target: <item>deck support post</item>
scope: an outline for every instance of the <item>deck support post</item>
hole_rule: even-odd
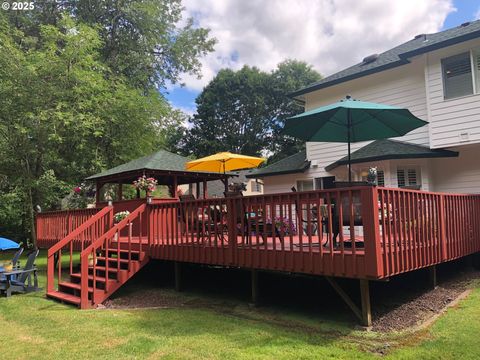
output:
[[[371,326],[369,325],[365,325],[361,310],[359,308],[346,292],[343,290],[333,277],[325,276],[325,278],[327,281],[333,288],[342,299],[345,303],[352,311],[355,315],[362,323],[362,324],[366,326]],[[362,310],[363,308],[363,293],[362,295]],[[367,292],[368,290],[368,282],[367,284]],[[368,300],[368,305],[370,304]],[[371,321],[371,316],[370,319]]]
[[[178,292],[182,291],[181,280],[181,263],[179,262],[174,262],[174,267],[175,285],[175,290]]]
[[[256,305],[258,304],[258,272],[256,269],[252,269],[251,272],[251,302]]]
[[[367,326],[371,326],[372,324],[371,305],[370,301],[369,280],[365,279],[360,279],[361,306],[362,308],[362,325]]]
[[[433,290],[437,287],[437,278],[436,265],[434,265],[427,268],[428,283],[428,287]]]

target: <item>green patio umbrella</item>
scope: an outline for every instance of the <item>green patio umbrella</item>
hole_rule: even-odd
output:
[[[344,99],[336,103],[314,109],[287,119],[282,133],[310,142],[339,142],[348,143],[348,155],[349,183],[351,181],[350,143],[355,142],[384,139],[386,138],[402,136],[415,129],[424,126],[427,122],[416,117],[407,109],[381,104],[358,101],[348,96]]]

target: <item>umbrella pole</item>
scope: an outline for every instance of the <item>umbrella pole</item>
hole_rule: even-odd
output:
[[[348,109],[347,129],[347,133],[348,151],[348,176],[349,186],[352,180],[351,161],[351,115],[351,111],[352,110]]]
[[[222,161],[223,166],[223,170],[225,182],[224,181],[225,189],[226,194],[228,191],[228,177],[226,176],[225,165],[225,161]]]

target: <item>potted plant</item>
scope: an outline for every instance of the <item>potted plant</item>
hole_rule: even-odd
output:
[[[129,216],[130,212],[127,210],[125,211],[118,212],[114,214],[114,223],[118,223],[122,221],[124,219]]]
[[[137,180],[133,182],[133,186],[138,190],[142,191],[142,190],[146,192],[147,200],[148,203],[151,203],[151,193],[156,190],[156,189],[158,182],[155,178],[151,177],[147,178],[144,174],[143,176],[138,178]]]

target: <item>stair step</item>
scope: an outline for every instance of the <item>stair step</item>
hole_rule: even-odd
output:
[[[61,301],[70,303],[79,306],[81,301],[80,297],[58,291],[54,291],[52,292],[48,292],[47,295],[48,297],[56,299]]]
[[[106,281],[105,277],[96,276],[95,278],[97,282],[101,282],[105,283]],[[70,276],[76,278],[81,279],[81,273],[74,273]],[[89,275],[88,278],[89,280],[93,280],[93,275]]]
[[[118,270],[116,266],[114,267],[109,266],[108,271],[114,273],[118,272]],[[106,271],[106,267],[102,266],[95,266],[95,269],[98,271]],[[93,270],[94,269],[93,266],[89,266],[89,270]],[[122,270],[121,268],[120,270]]]
[[[60,288],[61,286],[70,288],[81,291],[81,284],[77,283],[65,282],[58,283]],[[88,287],[88,292],[91,293],[93,292],[93,287]]]
[[[118,249],[116,248],[109,248],[108,251],[110,253],[117,253],[118,251]],[[130,252],[126,249],[120,249],[119,253],[127,254]],[[138,250],[130,250],[131,254],[140,254],[140,251]],[[105,251],[104,249],[103,251]]]
[[[128,259],[122,259],[109,257],[108,260],[109,261],[113,262],[120,261],[122,263],[128,263]],[[97,257],[95,258],[99,261],[106,261],[107,258],[105,257]],[[131,261],[135,261],[137,260],[133,260]]]

